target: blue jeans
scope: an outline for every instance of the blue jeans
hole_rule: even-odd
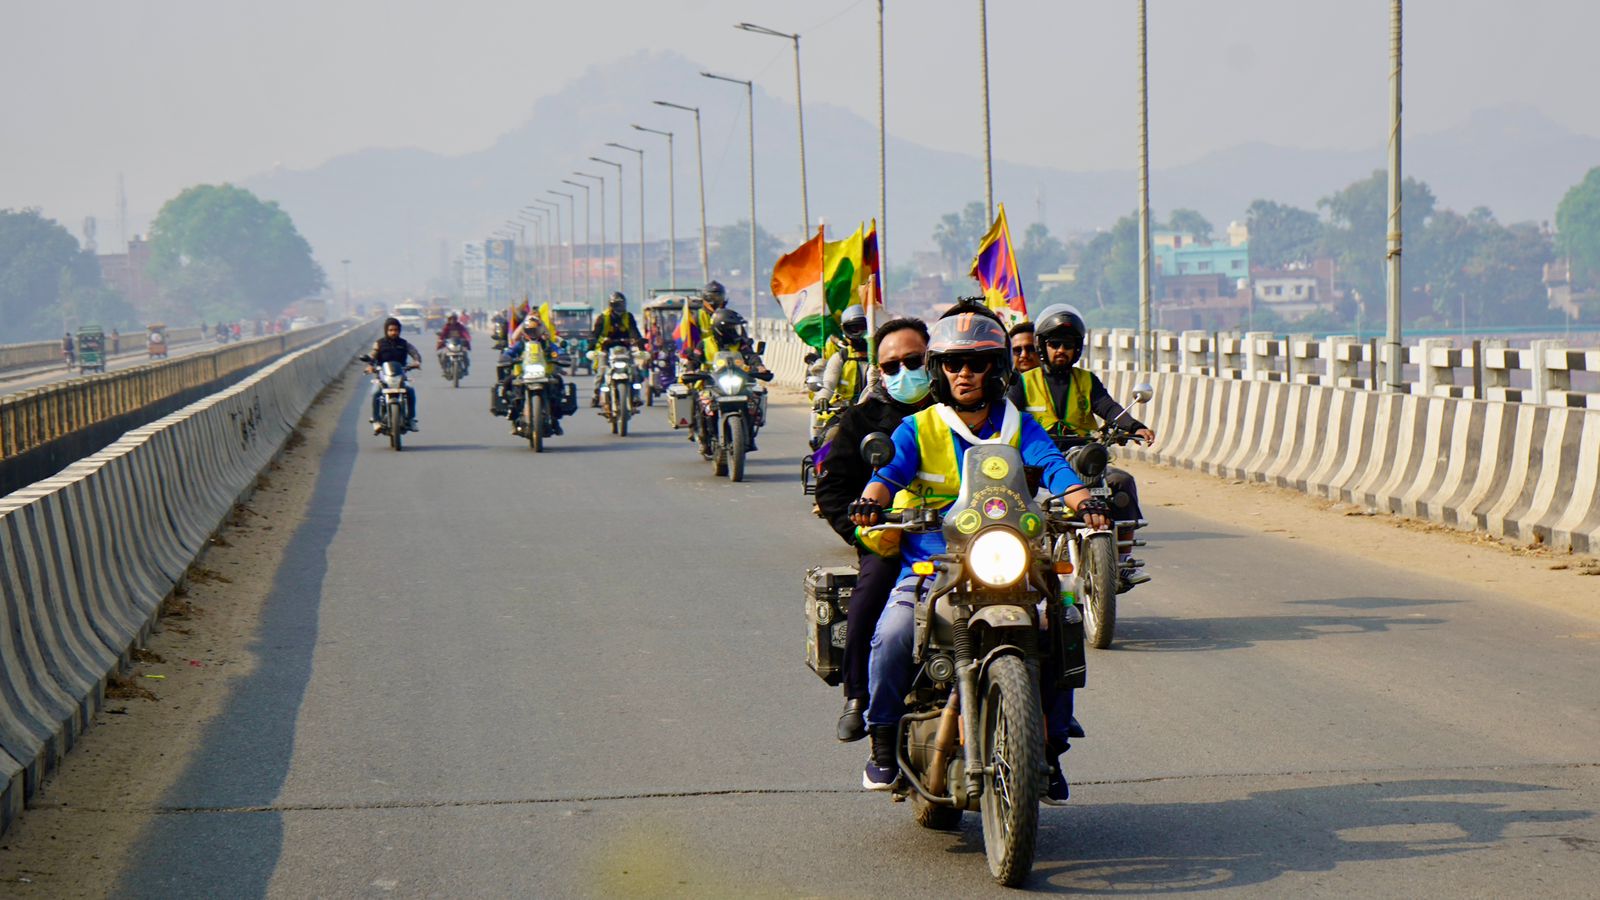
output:
[[[911,575],[901,579],[895,586],[873,633],[869,663],[869,698],[866,719],[870,726],[897,725],[905,710],[904,699],[915,675],[913,657],[915,592],[920,576]],[[1073,690],[1058,690],[1053,665],[1045,664],[1040,674],[1042,700],[1048,736],[1053,744],[1065,749],[1068,743],[1068,732],[1073,713]]]
[[[382,393],[382,386],[375,381],[372,386],[371,393],[371,421],[380,421],[380,404]],[[415,419],[417,406],[415,391],[408,383],[406,387],[407,403],[407,421]]]

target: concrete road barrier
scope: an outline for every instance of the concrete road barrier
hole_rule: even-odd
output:
[[[146,635],[159,609],[237,502],[281,448],[315,396],[348,366],[377,330],[367,323],[342,331],[272,363],[242,381],[139,428],[49,478],[0,498],[0,733],[0,831],[10,824],[102,707],[106,680]]]

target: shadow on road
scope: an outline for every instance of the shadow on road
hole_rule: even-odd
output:
[[[1338,608],[1367,610],[1456,604],[1463,601],[1457,600],[1397,598],[1393,597],[1344,597],[1345,598],[1309,599],[1287,601],[1288,605],[1320,606],[1329,606]]]
[[[1247,648],[1263,642],[1312,640],[1331,636],[1385,633],[1397,628],[1429,627],[1444,624],[1446,620],[1440,618],[1336,615],[1252,616],[1202,618],[1180,617],[1119,617],[1115,650],[1138,652],[1188,652]],[[1395,598],[1363,598],[1377,605],[1404,606],[1414,602]]]
[[[1031,890],[1054,893],[1143,894],[1228,889],[1267,883],[1287,873],[1329,871],[1344,863],[1420,859],[1487,849],[1506,839],[1508,827],[1532,824],[1548,825],[1589,819],[1588,811],[1517,809],[1510,798],[1484,796],[1565,790],[1557,786],[1488,780],[1424,779],[1261,791],[1244,798],[1207,803],[1087,805],[1043,813]],[[977,815],[967,815],[955,853],[983,853]],[[1560,849],[1563,835],[1549,834],[1553,848]]]
[[[239,810],[275,803],[289,770],[299,709],[310,677],[329,545],[333,544],[358,451],[359,421],[365,415],[366,395],[354,391],[327,452],[321,459],[309,513],[288,544],[264,608],[252,650],[258,668],[236,685],[223,710],[206,730],[192,762],[162,802],[169,810],[224,809],[230,812],[184,812],[159,816],[137,842],[116,895],[126,897],[215,897],[248,898],[265,896],[282,849],[283,825],[280,812]]]

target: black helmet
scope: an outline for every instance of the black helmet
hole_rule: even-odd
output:
[[[398,319],[394,317],[389,317],[384,320],[383,327],[385,333],[391,325],[402,330],[403,332],[403,327]],[[223,327],[222,323],[220,321],[217,326],[219,329]]]
[[[928,364],[931,369],[933,394],[936,401],[964,411],[982,408],[1001,400],[1009,389],[1013,370],[1006,331],[993,316],[974,311],[963,311],[941,318],[929,329]],[[983,399],[976,404],[960,404],[955,401],[943,363],[946,359],[985,358],[990,361],[984,379]]]
[[[714,309],[719,309],[726,305],[727,300],[725,287],[718,281],[713,280],[707,282],[701,290],[702,299]]]
[[[710,321],[714,339],[720,344],[730,344],[736,342],[740,339],[745,322],[738,312],[723,307],[715,312]]]
[[[625,295],[620,292],[613,292],[609,300],[609,308],[614,312],[621,313],[626,311],[627,301]]]
[[[1054,304],[1044,309],[1035,324],[1035,334],[1041,350],[1040,359],[1047,372],[1054,374],[1062,373],[1050,363],[1050,357],[1044,345],[1051,339],[1068,341],[1077,345],[1078,353],[1065,368],[1069,370],[1081,355],[1087,332],[1086,323],[1076,308],[1067,304]]]

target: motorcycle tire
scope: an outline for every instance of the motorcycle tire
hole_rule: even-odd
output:
[[[718,477],[722,477],[728,474],[729,469],[726,450],[719,444],[712,446],[712,460],[714,475]]]
[[[655,391],[653,380],[647,380],[644,389],[646,401],[646,406],[654,407]]]
[[[629,388],[624,386],[617,390],[613,400],[614,408],[617,412],[618,434],[627,437],[630,418],[632,414],[632,400]]]
[[[387,427],[392,449],[398,452],[403,449],[403,435],[405,428],[405,421],[402,407],[399,403],[389,404],[387,411]]]
[[[545,414],[543,408],[543,398],[536,393],[529,391],[525,406],[529,446],[534,452],[539,453],[543,451],[543,419]]]
[[[920,795],[913,793],[912,804],[914,819],[918,825],[931,830],[952,831],[959,829],[963,811],[959,808],[931,803]]]
[[[729,434],[728,457],[728,476],[731,482],[740,482],[744,479],[748,437],[748,431],[743,415],[728,416],[724,424]]]
[[[1113,644],[1116,621],[1116,601],[1120,575],[1116,541],[1112,533],[1091,534],[1085,541],[1082,552],[1085,578],[1082,600],[1086,643],[1096,649],[1107,649]]]
[[[459,388],[462,375],[461,370],[459,365],[452,367],[451,376],[454,390]]]
[[[1030,874],[1035,853],[1040,801],[1045,789],[1044,726],[1036,687],[1022,658],[1008,654],[995,659],[988,669],[980,717],[982,755],[986,766],[995,770],[982,778],[984,787],[980,802],[983,840],[991,874],[998,883],[1011,888],[1020,885]]]

